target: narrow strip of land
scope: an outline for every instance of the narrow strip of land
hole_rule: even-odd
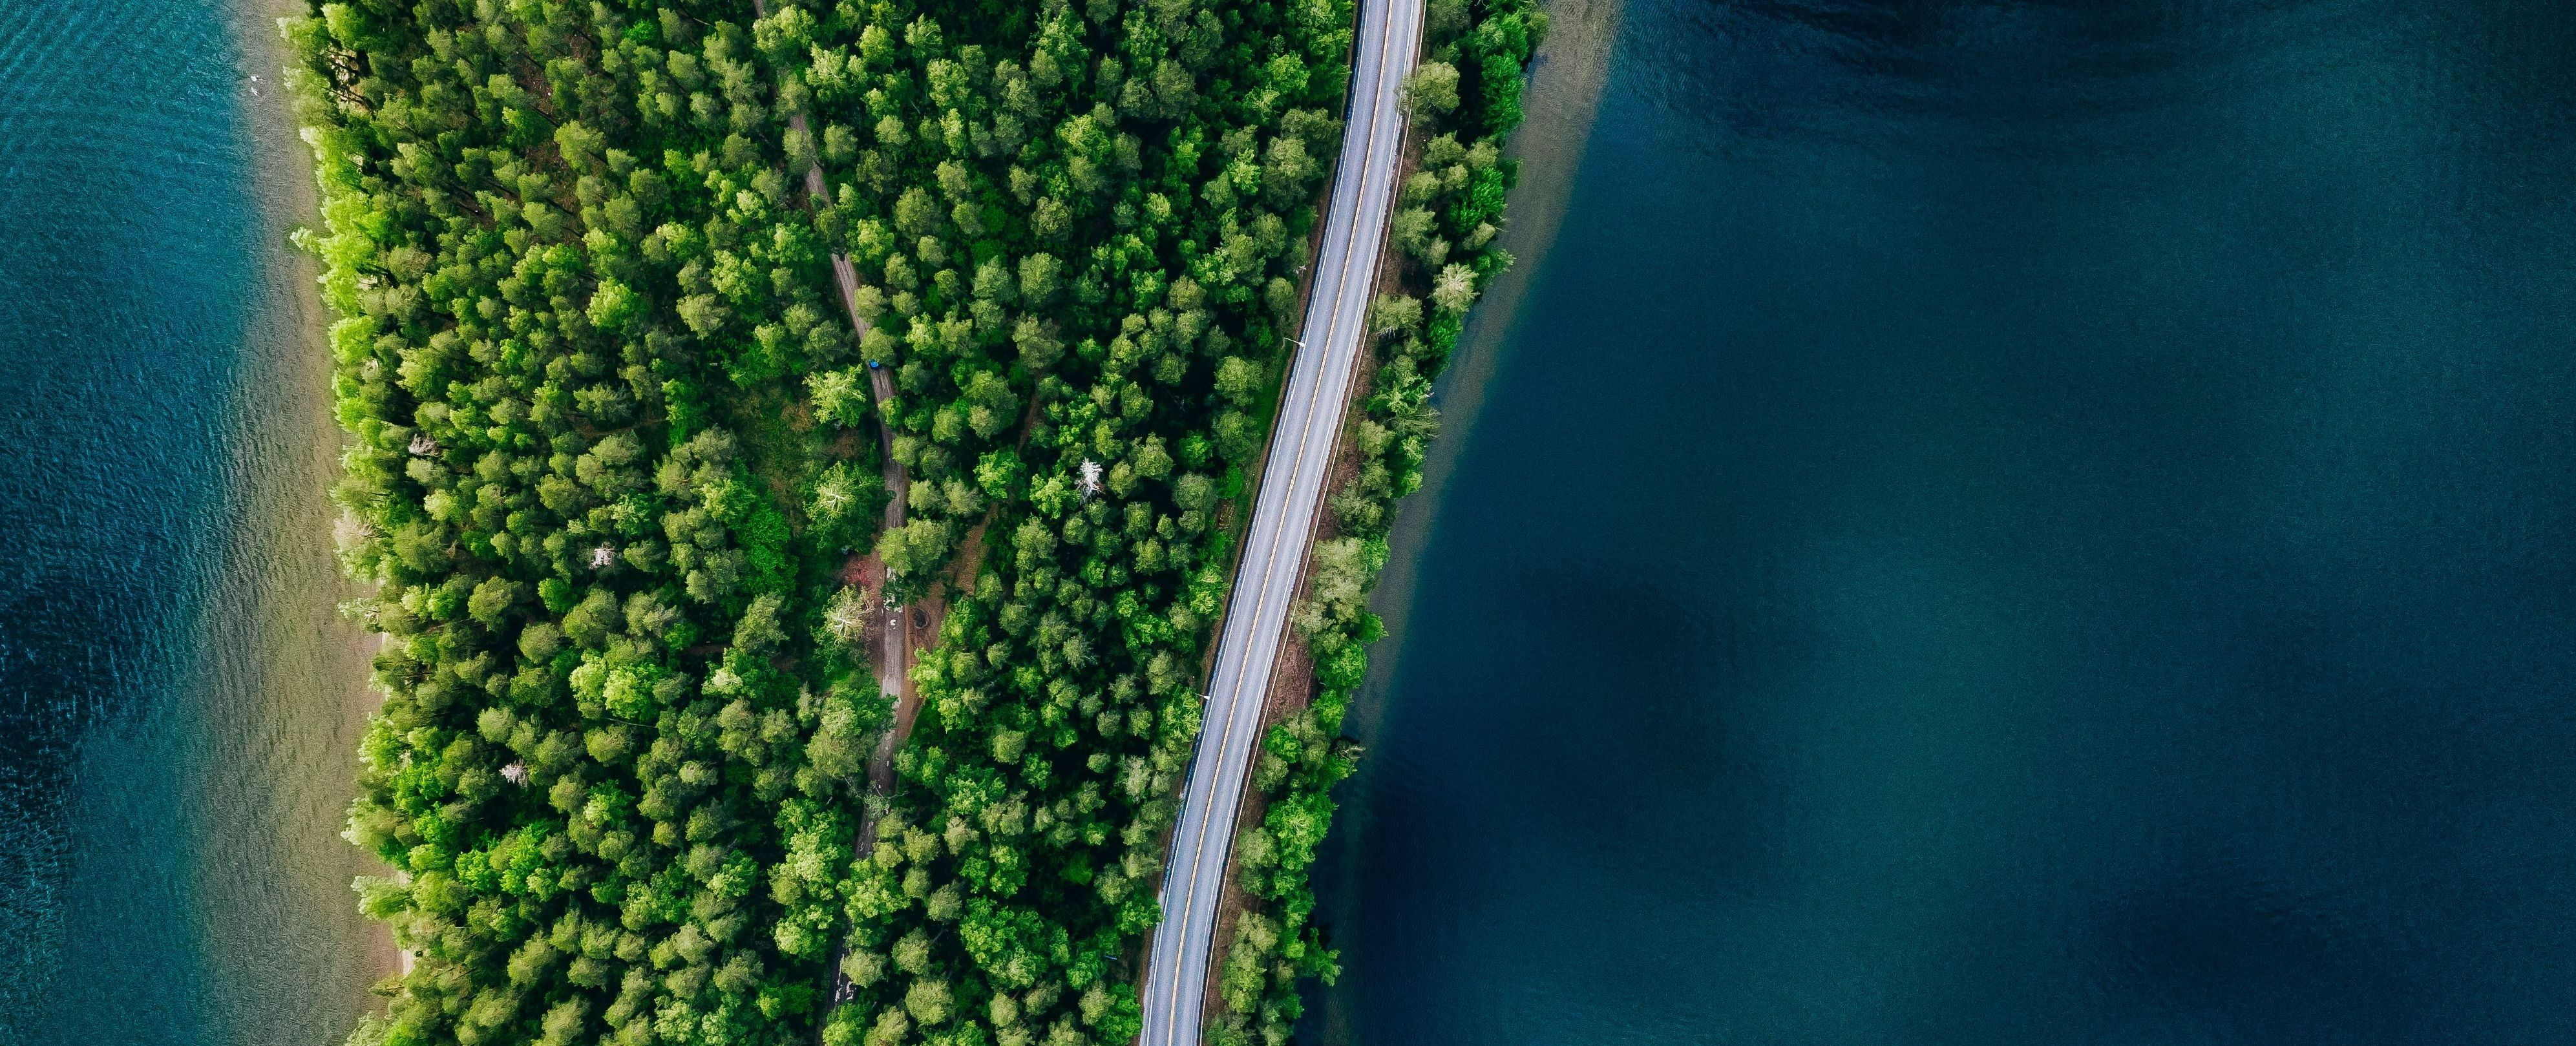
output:
[[[1199,1046],[1219,905],[1234,829],[1291,603],[1302,577],[1351,388],[1387,227],[1406,122],[1399,93],[1419,51],[1423,0],[1362,0],[1347,132],[1326,213],[1326,228],[1303,330],[1306,336],[1293,359],[1219,644],[1206,713],[1162,887],[1162,919],[1153,938],[1144,985],[1142,1046]]]

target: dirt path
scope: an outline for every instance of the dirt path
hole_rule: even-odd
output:
[[[918,644],[927,642],[936,623],[923,608],[880,602],[878,612],[885,616],[885,626],[877,628],[873,653],[882,692],[894,698],[893,714],[866,767],[870,793],[879,800],[891,795],[895,783],[892,762],[919,713],[919,698],[909,678]],[[888,500],[881,525],[886,531],[902,527],[907,521],[909,473],[894,457],[892,424],[880,409],[877,428]],[[857,271],[845,253],[835,251],[829,258],[838,291],[852,327],[854,340],[864,339],[871,326],[857,306]],[[872,803],[862,806],[855,851],[863,854],[874,847],[877,819]],[[890,375],[872,362],[868,369],[873,398],[881,407],[896,394]],[[828,187],[817,161],[802,173],[809,202],[828,200]],[[830,999],[836,1007],[851,989],[839,968],[847,947],[835,949]],[[885,568],[870,554],[854,554],[850,564],[876,571],[874,591],[881,596],[885,590]],[[810,124],[803,113],[789,115],[790,128],[811,138]],[[767,17],[765,0],[754,0],[755,15]]]

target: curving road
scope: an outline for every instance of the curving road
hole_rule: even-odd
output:
[[[1385,239],[1406,122],[1399,95],[1402,81],[1416,61],[1423,18],[1423,0],[1362,0],[1348,126],[1327,209],[1325,234],[1303,328],[1307,337],[1293,360],[1222,631],[1203,725],[1169,859],[1144,985],[1142,1046],[1199,1046],[1219,906],[1237,819],[1289,610],[1299,587],[1344,415]]]

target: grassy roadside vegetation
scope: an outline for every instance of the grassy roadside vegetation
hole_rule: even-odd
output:
[[[1505,137],[1520,123],[1523,71],[1545,37],[1547,18],[1533,0],[1431,0],[1426,11],[1424,62],[1406,82],[1414,122],[1407,156],[1414,171],[1402,184],[1389,238],[1396,255],[1381,278],[1387,290],[1371,303],[1372,357],[1379,365],[1352,412],[1342,443],[1347,478],[1328,499],[1330,515],[1308,571],[1308,594],[1290,620],[1314,665],[1311,693],[1284,697],[1296,707],[1266,733],[1252,782],[1263,808],[1261,822],[1241,832],[1234,851],[1244,903],[1217,979],[1223,1013],[1208,1026],[1211,1046],[1282,1046],[1303,1011],[1297,984],[1306,977],[1338,975],[1333,954],[1309,919],[1316,905],[1309,874],[1336,808],[1329,791],[1355,769],[1359,752],[1341,733],[1344,712],[1367,667],[1365,648],[1383,635],[1383,624],[1364,604],[1384,563],[1394,501],[1418,489],[1428,441],[1437,433],[1438,415],[1428,402],[1432,384],[1458,343],[1465,314],[1483,288],[1513,261],[1496,243],[1517,165],[1501,155]]]
[[[399,874],[361,883],[362,903],[417,960],[352,1040],[363,1046],[491,1042],[1023,1046],[1126,1042],[1138,1027],[1131,960],[1157,913],[1152,887],[1198,721],[1199,666],[1227,586],[1224,515],[1257,451],[1318,190],[1337,148],[1353,12],[1346,0],[1042,0],[1038,3],[779,0],[757,19],[748,0],[346,0],[281,24],[299,59],[289,78],[323,189],[322,224],[299,240],[323,260],[340,421],[348,428],[342,562],[379,592],[348,610],[388,636],[348,834]],[[903,595],[924,591],[979,524],[985,550],[913,676],[925,704],[870,853],[854,853],[865,754],[889,711],[864,658],[861,596],[839,578],[850,549],[874,547]],[[1416,386],[1445,352],[1467,300],[1439,267],[1411,381],[1379,377],[1391,438],[1369,453],[1411,463],[1351,497],[1391,499],[1429,431]],[[1460,259],[1488,243],[1508,175],[1487,150],[1454,185],[1406,192],[1451,225]],[[1436,67],[1419,92],[1429,113],[1488,114],[1504,80],[1515,98],[1526,39],[1505,66],[1483,57],[1444,107]],[[848,432],[883,420],[911,477],[908,525],[880,535],[877,442]],[[853,336],[825,263],[837,251],[857,264],[866,336]],[[1308,636],[1369,638],[1354,598],[1319,601]],[[866,367],[893,372],[897,399],[871,403]],[[790,174],[820,163],[828,187],[812,200]],[[1302,862],[1279,861],[1275,881],[1302,892]],[[1267,775],[1282,789],[1332,774]]]

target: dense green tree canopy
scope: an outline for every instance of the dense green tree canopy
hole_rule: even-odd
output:
[[[417,959],[358,1037],[371,1042],[1034,1044],[1123,1043],[1138,1027],[1130,958],[1157,915],[1153,884],[1197,722],[1205,648],[1225,591],[1231,509],[1263,438],[1322,180],[1338,148],[1352,13],[1347,0],[1040,0],[1036,3],[740,0],[347,0],[283,24],[301,59],[291,77],[325,193],[322,228],[299,239],[322,259],[346,457],[344,565],[379,589],[352,609],[386,636],[350,836],[398,874],[362,884],[362,903]],[[1350,442],[1358,463],[1298,622],[1318,660],[1316,705],[1271,732],[1258,776],[1270,813],[1241,846],[1252,913],[1226,968],[1227,1036],[1284,1037],[1297,976],[1329,970],[1303,879],[1352,753],[1333,736],[1377,625],[1360,604],[1380,562],[1386,505],[1413,485],[1433,423],[1425,394],[1475,293],[1508,259],[1492,247],[1511,170],[1496,150],[1543,19],[1514,0],[1439,3],[1413,101],[1432,124],[1394,232],[1416,272],[1378,308],[1382,367]],[[924,706],[886,797],[868,795],[867,756],[890,717],[863,643],[880,603],[937,592],[949,610],[912,676]],[[908,477],[905,525],[880,532],[879,430]],[[859,551],[884,564],[888,591],[850,583]],[[859,279],[845,300],[832,271],[841,256]]]

